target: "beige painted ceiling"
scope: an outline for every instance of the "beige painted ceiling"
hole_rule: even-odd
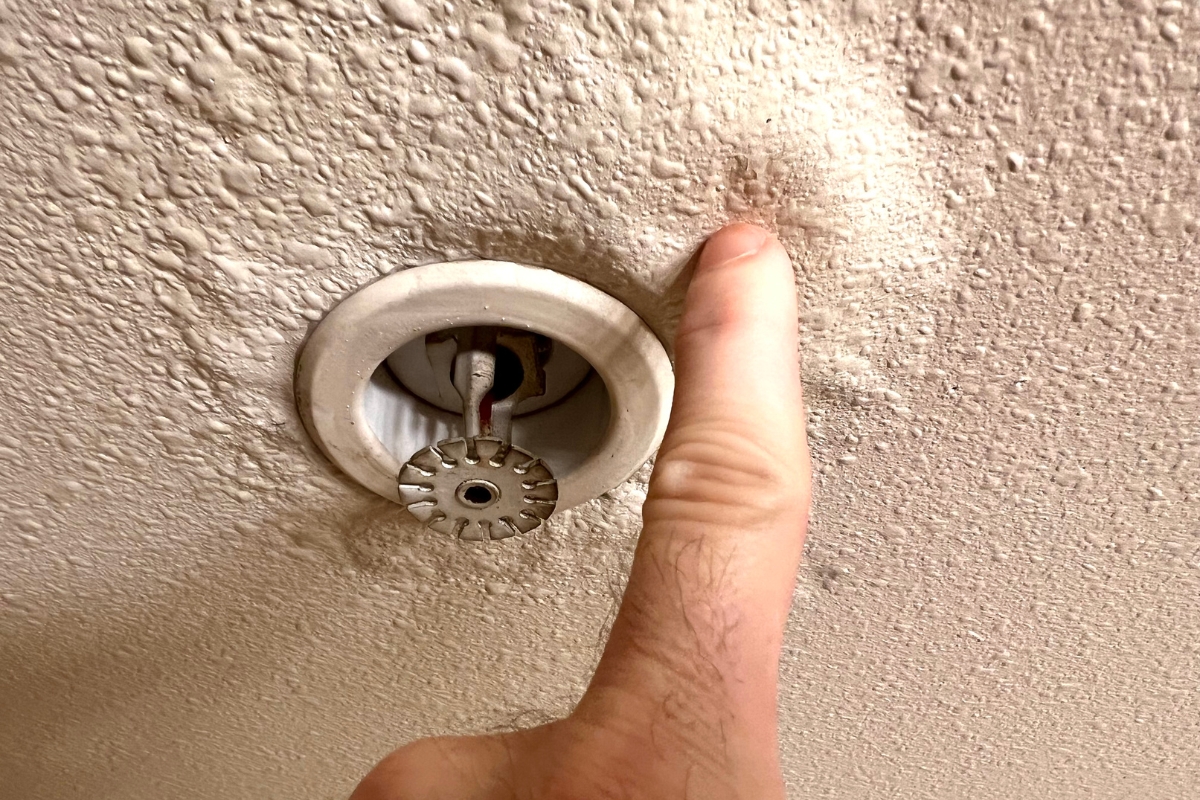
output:
[[[292,406],[291,365],[310,325],[340,298],[383,273],[423,262],[481,256],[545,265],[582,277],[622,298],[669,338],[687,257],[724,220],[756,219],[777,229],[798,263],[811,436],[817,467],[816,508],[785,650],[781,707],[785,771],[796,798],[1184,798],[1200,787],[1200,264],[1197,246],[1200,11],[1195,0],[879,1],[504,0],[500,2],[168,0],[0,0],[0,795],[7,799],[338,798],[390,747],[421,733],[499,729],[565,712],[585,686],[633,548],[646,473],[534,535],[478,547],[422,533],[396,508],[343,479],[309,445]]]

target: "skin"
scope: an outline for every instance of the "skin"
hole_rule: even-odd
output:
[[[351,800],[733,800],[779,800],[785,797],[777,742],[777,688],[779,655],[807,524],[811,477],[797,356],[797,306],[793,269],[783,247],[763,229],[739,223],[714,234],[699,255],[675,342],[677,383],[672,414],[643,509],[644,525],[619,613],[590,686],[570,717],[535,728],[497,735],[431,738],[410,743],[383,759],[358,786]]]

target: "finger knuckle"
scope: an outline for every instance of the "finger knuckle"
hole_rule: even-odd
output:
[[[671,506],[673,513],[692,511],[734,516],[742,521],[773,520],[807,507],[809,494],[807,460],[801,448],[764,440],[728,425],[709,424],[676,432],[661,452],[651,483],[647,504],[653,514],[654,507]]]

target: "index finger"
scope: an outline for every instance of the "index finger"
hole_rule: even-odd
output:
[[[699,254],[675,341],[677,383],[672,422],[690,422],[719,416],[734,418],[739,424],[772,425],[795,420],[801,397],[797,352],[797,304],[794,272],[789,257],[777,239],[759,226],[735,223],[712,236]]]
[[[802,547],[808,506],[809,472],[797,353],[797,304],[794,274],[787,254],[774,237],[754,226],[735,225],[713,235],[698,258],[676,339],[676,394],[670,424],[657,460],[643,514],[644,526],[622,603],[601,662],[577,714],[601,719],[614,713],[653,725],[665,706],[675,708],[680,717],[670,729],[693,739],[681,746],[725,748],[727,742],[741,742],[753,752],[746,768],[756,775],[778,774],[772,763],[778,654]],[[708,739],[697,731],[719,732],[720,741]]]

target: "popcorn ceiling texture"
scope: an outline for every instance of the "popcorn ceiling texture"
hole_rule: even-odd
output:
[[[784,655],[781,707],[785,767],[793,796],[844,798],[1180,798],[1200,785],[1200,276],[1195,115],[1200,112],[1200,8],[1191,0],[609,2],[605,0],[190,2],[0,0],[0,431],[0,795],[16,798],[339,798],[389,748],[422,733],[500,729],[566,712],[585,686],[633,549],[647,470],[609,496],[558,517],[542,533],[487,546],[463,545],[421,532],[396,509],[342,478],[308,444],[291,403],[292,362],[310,324],[346,294],[393,268],[478,256],[545,265],[583,278],[624,299],[669,339],[691,254],[709,231],[735,218],[774,226],[797,260],[817,503]]]

